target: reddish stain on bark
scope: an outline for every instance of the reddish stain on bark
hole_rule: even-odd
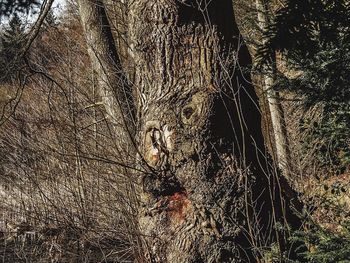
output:
[[[181,221],[185,218],[186,212],[190,204],[190,202],[188,198],[187,199],[187,194],[182,192],[178,192],[168,197],[168,213],[170,217],[171,218],[176,220]]]

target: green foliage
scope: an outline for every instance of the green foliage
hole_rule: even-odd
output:
[[[279,11],[274,21],[265,34],[268,41],[259,48],[259,57],[262,63],[271,62],[276,51],[281,51],[288,62],[289,67],[301,73],[297,78],[289,79],[281,75],[275,87],[277,89],[287,90],[297,95],[304,103],[305,109],[308,110],[316,106],[323,109],[320,120],[302,120],[302,128],[308,133],[304,143],[307,148],[316,147],[318,158],[323,165],[338,173],[344,172],[350,166],[350,88],[350,4],[344,0],[289,0],[287,6]]]
[[[21,67],[23,63],[19,55],[22,49],[24,43],[25,37],[25,29],[23,24],[21,20],[17,14],[15,14],[10,21],[8,26],[1,35],[0,38],[1,43],[0,50],[0,83],[8,82],[19,72]]]
[[[302,262],[319,263],[350,263],[350,216],[348,202],[348,181],[338,180],[328,183],[324,182],[316,186],[317,192],[314,197],[306,201],[307,207],[300,213],[296,213],[303,223],[303,228],[293,232],[289,239],[290,243],[299,244],[295,252],[298,254],[298,260],[291,260],[287,255],[283,255],[281,259],[273,262],[283,262],[298,263]]]
[[[302,128],[305,129],[307,135],[304,142],[305,148],[316,147],[316,153],[318,158],[323,165],[329,167],[334,173],[343,173],[350,164],[350,141],[349,137],[350,131],[350,88],[350,77],[348,73],[350,70],[350,56],[348,43],[343,43],[340,47],[336,47],[327,43],[328,45],[321,45],[318,52],[312,58],[301,59],[296,63],[292,63],[299,69],[303,71],[303,75],[297,79],[291,80],[282,80],[280,84],[299,95],[304,99],[306,109],[309,109],[316,105],[322,106],[322,114],[320,120],[306,120],[302,122]]]
[[[307,245],[309,249],[307,251],[300,254],[303,258],[302,262],[319,263],[341,263],[350,262],[350,223],[349,221],[342,223],[342,230],[339,232],[335,232],[327,229],[321,226],[315,222],[310,218],[308,224],[310,229],[302,231],[297,231],[292,238],[292,241],[297,242],[303,242]]]
[[[311,57],[317,53],[320,47],[319,43],[328,44],[332,44],[339,45],[341,41],[349,42],[350,8],[349,1],[345,0],[287,0],[284,8],[280,9],[267,29],[263,36],[268,40],[265,44],[260,46],[258,53],[260,58],[264,61],[271,59],[273,57],[274,51],[278,50],[296,53],[304,57]]]

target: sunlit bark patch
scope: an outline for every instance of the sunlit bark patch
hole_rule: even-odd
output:
[[[159,168],[166,165],[168,161],[168,157],[169,153],[173,151],[174,147],[174,142],[175,134],[173,130],[167,125],[161,126],[158,121],[150,121],[146,124],[147,128],[145,133],[144,144],[144,157],[150,166]]]

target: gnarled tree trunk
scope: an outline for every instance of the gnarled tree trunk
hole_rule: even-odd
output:
[[[270,230],[282,217],[283,203],[276,178],[268,173],[269,160],[263,158],[265,153],[261,130],[260,116],[254,89],[249,83],[249,74],[243,74],[243,67],[250,63],[250,57],[241,42],[235,22],[231,0],[203,2],[187,0],[135,0],[126,2],[128,16],[127,39],[129,53],[126,57],[134,67],[133,92],[136,111],[136,134],[138,165],[142,187],[140,198],[141,204],[138,216],[139,229],[143,236],[147,259],[152,262],[246,262],[262,255],[254,255],[254,249],[276,239],[276,235],[267,232],[268,240],[260,240],[260,231]],[[109,78],[119,70],[114,60],[110,60],[110,50],[116,50],[113,45],[104,41],[112,39],[110,35],[104,35],[97,18],[106,16],[104,12],[98,14],[91,11],[92,5],[81,0],[81,15],[89,45],[101,48],[90,51],[93,63],[102,79]],[[102,92],[107,94],[112,115],[118,116],[128,114],[122,103],[124,94],[117,90],[114,94],[116,103],[107,87],[101,81]],[[95,21],[94,25],[89,25],[89,21]],[[110,72],[110,64],[115,66]],[[87,10],[82,9],[83,2]]]
[[[248,222],[254,218],[250,203],[253,197],[250,193],[251,172],[258,178],[257,182],[264,181],[264,185],[260,185],[259,193],[270,198],[267,184],[259,167],[258,160],[259,151],[263,151],[259,114],[255,104],[251,86],[244,80],[239,67],[250,62],[244,48],[240,52],[243,59],[239,61],[238,50],[240,49],[239,34],[235,24],[231,1],[214,1],[206,6],[198,6],[195,1],[159,1],[140,0],[131,2],[129,17],[129,34],[130,48],[136,69],[134,86],[137,94],[137,107],[138,139],[143,160],[147,163],[148,174],[143,177],[143,193],[141,197],[142,206],[139,216],[140,228],[148,245],[149,253],[148,257],[158,262],[220,262],[247,261],[250,256],[242,253],[241,247],[253,245],[246,242],[256,234],[253,225],[259,222]],[[270,218],[272,223],[276,219]]]

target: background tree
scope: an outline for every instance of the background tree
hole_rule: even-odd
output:
[[[349,81],[347,72],[349,68],[349,59],[348,55],[349,45],[349,16],[350,8],[347,1],[330,1],[288,1],[288,5],[278,12],[274,22],[266,32],[267,42],[260,47],[260,56],[268,61],[272,53],[279,50],[283,52],[290,68],[303,73],[292,79],[284,78],[282,74],[276,89],[283,89],[293,92],[303,101],[306,111],[317,106],[323,112],[318,120],[302,120],[301,127],[307,131],[305,146],[308,147],[317,142],[316,155],[321,163],[335,173],[344,173],[350,165],[349,158],[350,154],[349,149],[350,142],[348,138],[350,123],[349,99],[350,95],[348,87]]]
[[[0,44],[1,42],[0,51],[0,55],[1,59],[0,66],[0,75],[1,73],[0,83],[5,83],[14,78],[24,65],[24,62],[17,56],[21,51],[23,47],[26,35],[25,27],[19,16],[16,13],[11,19],[7,28],[4,29],[0,37]]]
[[[262,74],[263,82],[262,86],[267,98],[269,110],[269,114],[271,119],[274,141],[274,147],[276,150],[276,161],[278,166],[281,170],[283,174],[286,178],[290,179],[291,173],[291,159],[287,132],[285,119],[283,109],[279,92],[273,88],[276,80],[276,73],[277,69],[276,64],[276,59],[274,54],[272,63],[266,65],[263,70]],[[262,0],[256,0],[257,21],[258,25],[260,31],[263,32],[269,27],[270,21],[268,13],[269,8],[267,8],[268,3]],[[267,41],[263,34],[261,41],[262,45]],[[255,54],[252,51],[253,58]]]
[[[305,152],[310,151],[318,166],[324,168],[314,175],[313,186],[320,193],[314,194],[313,189],[307,188],[304,196],[311,196],[308,201],[311,206],[306,231],[296,233],[297,239],[305,241],[315,247],[304,254],[304,261],[311,262],[340,262],[347,261],[349,257],[346,244],[349,240],[348,224],[349,216],[348,188],[350,163],[349,158],[350,111],[349,74],[349,16],[350,6],[348,1],[295,1],[291,0],[286,2],[286,6],[278,11],[273,23],[264,34],[269,40],[260,47],[259,54],[265,64],[271,62],[276,51],[280,51],[287,62],[288,71],[293,71],[297,74],[286,75],[281,73],[274,89],[291,93],[298,101],[303,110],[299,120],[300,138],[297,143],[303,143],[305,159]],[[305,176],[304,180],[311,180]],[[330,224],[326,222],[335,222]]]
[[[46,25],[49,26],[54,27],[58,25],[58,19],[53,10],[51,8],[49,12],[48,12],[46,17],[45,20]]]
[[[0,3],[0,17],[5,16],[10,16],[10,15],[18,12],[23,13],[27,12],[29,11],[31,7],[40,5],[39,4],[39,0],[2,0]]]

